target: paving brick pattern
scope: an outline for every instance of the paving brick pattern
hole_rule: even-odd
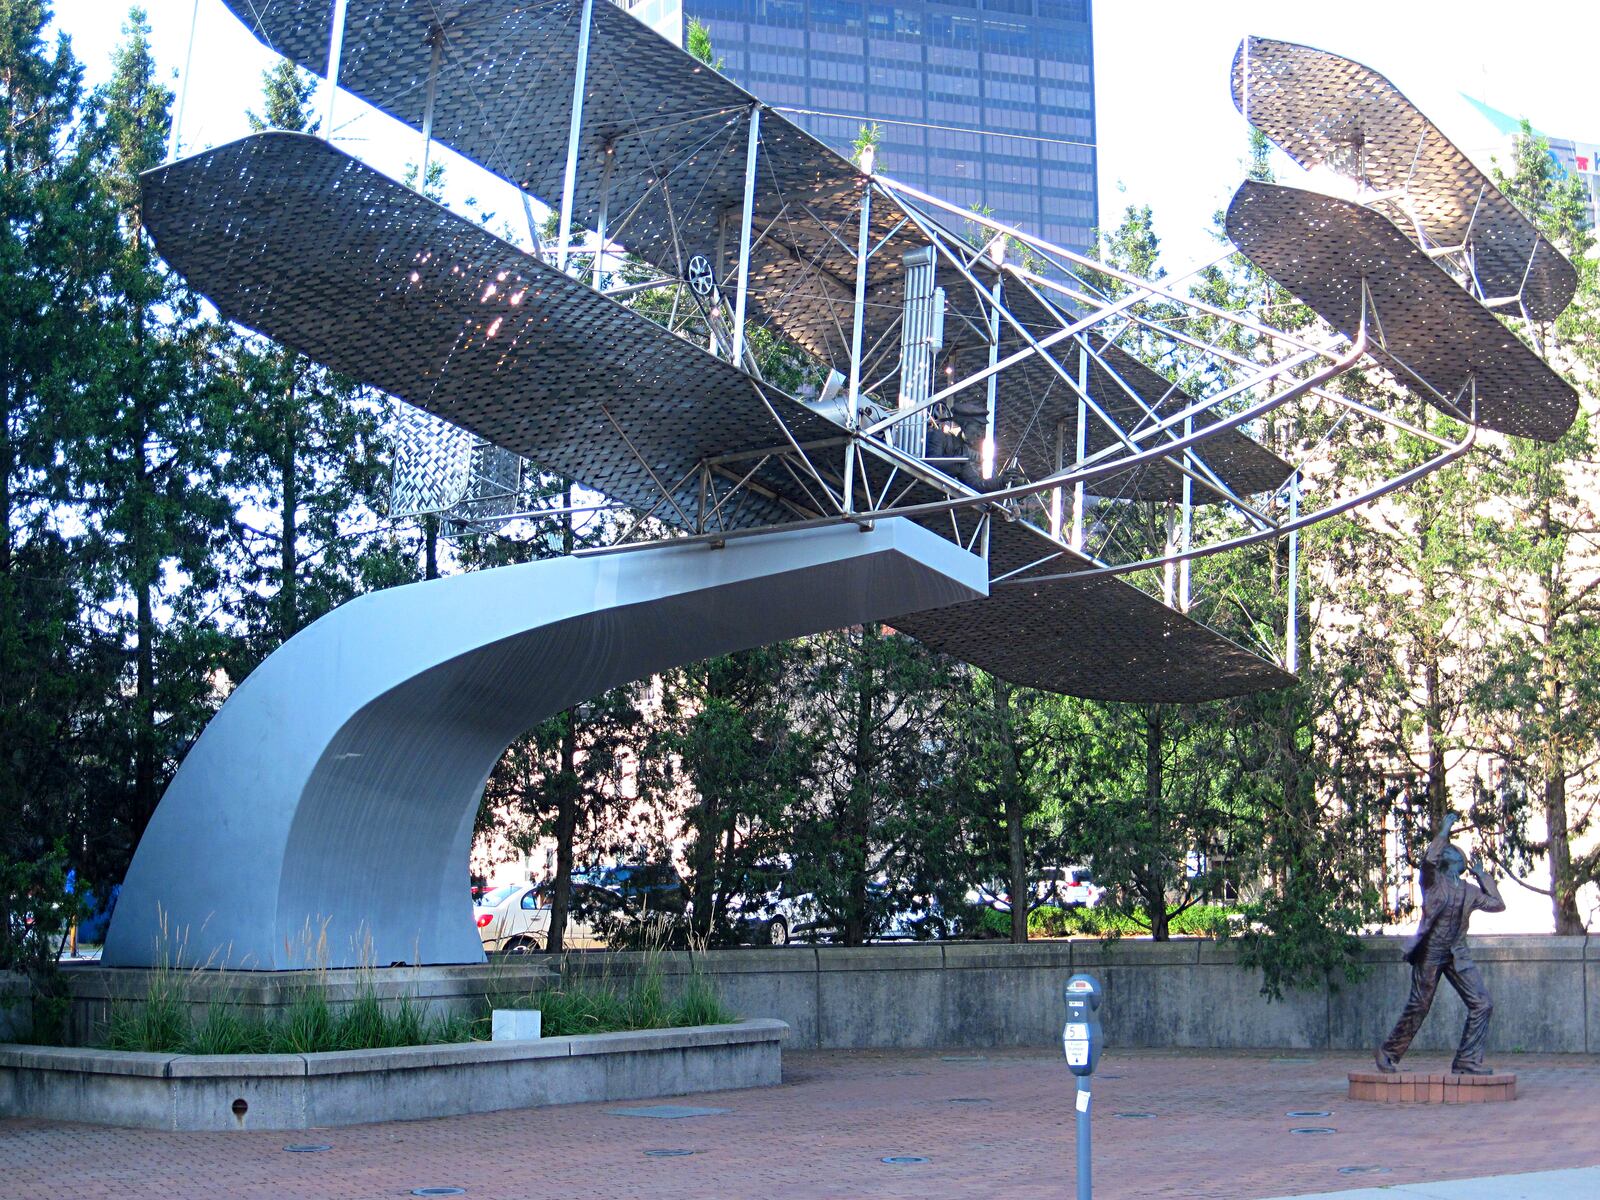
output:
[[[618,1104],[584,1105],[300,1133],[167,1134],[18,1120],[0,1121],[0,1191],[7,1197],[266,1199],[404,1197],[417,1187],[460,1186],[471,1200],[861,1200],[868,1198],[1032,1200],[1073,1195],[1071,1079],[1058,1055],[1040,1051],[805,1052],[787,1055],[783,1087],[697,1096],[696,1103],[728,1112],[670,1122],[612,1115]],[[1347,1100],[1347,1072],[1364,1069],[1367,1059],[1351,1054],[1110,1051],[1094,1088],[1096,1195],[1101,1200],[1153,1197],[1250,1198],[1600,1164],[1600,1057],[1518,1055],[1518,1100],[1486,1111],[1474,1105],[1375,1105]],[[1378,1179],[1339,1175],[1346,1165],[1392,1168]],[[325,1153],[284,1153],[283,1145],[330,1143]],[[1332,1127],[1334,1134],[1292,1135],[1291,1127]],[[887,1156],[926,1157],[926,1163],[885,1165]],[[646,1151],[676,1149],[691,1155],[651,1156]],[[1443,1072],[1443,1060],[1414,1065]]]

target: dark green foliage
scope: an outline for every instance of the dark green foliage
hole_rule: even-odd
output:
[[[625,982],[610,974],[586,975],[564,969],[559,983],[526,994],[493,999],[494,1006],[541,1010],[541,1036],[551,1037],[731,1023],[739,1018],[721,1000],[712,981],[696,969],[684,981],[675,995],[670,997],[660,965],[653,957],[647,958],[642,970]]]
[[[640,794],[666,807],[682,822],[694,932],[703,938],[721,933],[728,901],[745,891],[751,868],[779,857],[787,848],[788,819],[808,781],[812,742],[793,727],[794,675],[802,651],[796,644],[780,644],[702,662],[667,673],[661,680],[659,711],[650,723],[641,754]]]

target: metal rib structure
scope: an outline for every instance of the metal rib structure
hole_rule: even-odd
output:
[[[747,114],[761,107],[752,241],[748,257],[749,315],[825,362],[843,362],[851,353],[859,205],[865,179],[859,169],[728,79],[697,62],[611,3],[592,3],[583,121],[577,142],[571,220],[626,244],[628,253],[679,279],[694,254],[706,256],[724,290],[738,272],[739,244],[732,225],[745,190]],[[476,0],[473,4],[415,0],[349,0],[339,84],[378,109],[420,131],[554,206],[560,197],[583,0]],[[1069,446],[1076,438],[1077,407],[1061,380],[1045,362],[1031,362],[997,376],[997,461],[1025,460],[1040,474],[1051,464],[1058,421]],[[903,255],[926,245],[898,198],[878,194],[869,212],[867,244],[875,248],[861,307],[863,345],[892,345],[904,295]],[[225,0],[262,42],[315,73],[326,69],[330,10],[324,0]],[[941,259],[937,276],[951,303],[947,361],[977,365],[986,357],[988,315],[956,267]],[[1290,468],[1275,456],[1232,433],[1201,456],[1224,476],[1236,457],[1247,462],[1251,473],[1234,488],[1241,493],[1282,486]],[[1041,338],[1060,328],[1055,309],[1018,286],[1007,300],[1021,326]],[[1179,490],[1174,477],[1158,465],[1142,473],[1129,495],[1170,500]],[[974,253],[967,268],[987,289],[1002,277],[991,257]],[[960,218],[944,233],[961,246],[980,222]],[[427,120],[428,74],[437,47],[432,123]],[[1106,431],[1096,423],[1089,438],[1103,446]],[[1156,397],[1169,386],[1141,380]]]
[[[783,532],[714,549],[688,544],[591,559],[568,558],[469,573],[360,596],[307,627],[267,659],[231,696],[186,757],[138,846],[101,959],[113,967],[175,963],[250,970],[484,961],[472,918],[467,869],[473,826],[486,778],[510,742],[542,719],[611,687],[699,658],[980,595],[986,583],[982,561],[906,521],[889,521],[866,533],[851,527]]]
[[[1373,324],[1370,354],[1431,401],[1463,420],[1471,418],[1463,403],[1469,386],[1475,393],[1477,423],[1503,433],[1552,441],[1566,431],[1577,413],[1577,393],[1491,312],[1461,290],[1446,272],[1377,211],[1346,200],[1287,186],[1248,181],[1236,193],[1226,213],[1226,232],[1244,254],[1336,328],[1352,338],[1369,319]]]
[[[170,262],[209,295],[226,316],[605,494],[686,528],[698,504],[697,464],[717,456],[740,462],[789,435],[807,445],[843,440],[846,429],[325,144],[304,135],[266,132],[153,172],[145,184],[147,226]],[[1012,657],[998,647],[1013,634],[1007,616],[1026,600],[1011,592],[993,611],[985,601],[968,613],[924,613],[913,625],[933,645],[1005,675],[1011,664],[1026,670],[1016,681],[1103,698],[1193,701],[1288,683],[1283,671],[1117,579],[1102,578],[1070,586],[1050,585],[1026,652]],[[793,516],[814,517],[813,498],[776,467],[757,474],[764,487],[728,510],[725,528],[763,527]],[[1254,491],[1245,468],[1276,484],[1288,466],[1230,430],[1220,431],[1225,476]],[[1043,534],[1024,528],[1004,530],[1005,545],[1019,548],[994,560],[997,575],[1042,557],[1089,564]],[[1189,398],[1119,350],[1101,345],[1095,351],[1169,413]],[[877,462],[865,468],[870,490],[890,487],[889,470]],[[916,481],[905,503],[936,501],[946,493]],[[1146,469],[1157,495],[1170,496],[1177,481]],[[1102,395],[1116,396],[1110,375],[1096,363]],[[1110,493],[1131,478],[1113,476],[1095,486]]]
[[[1232,64],[1233,100],[1251,123],[1305,168],[1325,166],[1352,178],[1372,193],[1368,202],[1385,213],[1419,246],[1433,254],[1455,256],[1473,292],[1490,305],[1520,306],[1535,320],[1551,320],[1572,302],[1578,280],[1574,267],[1463,153],[1383,75],[1349,59],[1303,45],[1250,36],[1241,45]]]

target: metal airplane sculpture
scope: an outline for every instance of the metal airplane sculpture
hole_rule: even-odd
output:
[[[1481,428],[1549,440],[1572,423],[1576,394],[1500,317],[1547,321],[1572,298],[1573,268],[1382,76],[1315,50],[1249,38],[1234,65],[1234,92],[1246,116],[1301,163],[1347,170],[1366,191],[1347,201],[1296,187],[1246,182],[1227,210],[1227,232],[1245,255],[1322,317],[1331,331],[1307,335],[1189,297],[1181,279],[1144,280],[843,159],[778,112],[604,0],[225,0],[264,43],[347,92],[416,130],[423,155],[442,143],[552,208],[557,234],[524,250],[314,136],[268,131],[166,165],[144,178],[144,217],[162,255],[226,316],[402,401],[396,513],[434,512],[479,530],[524,510],[519,480],[535,471],[570,479],[634,514],[610,551],[392,589],[351,602],[289,641],[231,696],[177,773],[136,855],[105,950],[107,964],[150,963],[181,927],[190,960],[266,969],[296,965],[308,929],[331,964],[478,961],[463,873],[483,779],[519,731],[602,688],[705,655],[872,619],[1017,683],[1102,699],[1191,702],[1283,686],[1295,672],[1297,532],[1408,483],[1466,453]],[[1282,650],[1247,648],[1196,621],[1192,561],[1222,551],[1286,541],[1290,555]],[[1303,469],[1317,447],[1296,432],[1309,412],[1425,438],[1436,453],[1414,468],[1302,508]],[[1462,424],[1453,440],[1333,385],[1365,359]],[[789,387],[764,376],[751,334],[789,347]],[[633,539],[653,523],[676,536],[642,546]],[[654,289],[671,298],[646,314],[634,299]],[[1252,439],[1273,420],[1275,450]]]

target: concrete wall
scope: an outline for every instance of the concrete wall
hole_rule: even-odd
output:
[[[1409,968],[1401,959],[1402,938],[1372,938],[1364,943],[1369,975],[1358,984],[1290,993],[1279,1003],[1260,996],[1260,974],[1238,967],[1233,946],[1201,939],[1159,943],[1130,938],[1118,942],[1054,941],[1017,946],[997,942],[721,950],[698,955],[576,953],[565,958],[567,970],[625,980],[650,964],[664,973],[670,994],[695,968],[712,978],[727,1004],[745,1017],[773,1017],[790,1025],[793,1048],[1051,1045],[1058,1039],[1063,1015],[1060,987],[1076,969],[1097,973],[1106,987],[1103,1023],[1112,1045],[1162,1047],[1365,1049],[1377,1043],[1397,1016],[1408,988]],[[1600,939],[1528,935],[1474,937],[1471,944],[1497,1007],[1491,1030],[1491,1051],[1600,1053]],[[197,1016],[208,986],[235,1003],[265,1011],[282,1004],[301,986],[326,984],[336,1005],[370,985],[386,996],[413,995],[429,1012],[481,1012],[486,994],[528,992],[552,978],[555,964],[535,956],[483,966],[328,972],[197,975]],[[145,971],[77,968],[71,972],[78,1037],[84,1042],[114,1001],[140,998],[148,982]],[[1465,1015],[1459,1000],[1445,984],[1416,1047],[1435,1051],[1452,1047]]]
[[[1075,970],[1097,974],[1106,988],[1101,1016],[1109,1044],[1142,1047],[1364,1049],[1376,1046],[1397,1017],[1409,987],[1410,968],[1402,959],[1403,938],[1366,939],[1367,976],[1359,983],[1292,993],[1273,1003],[1260,994],[1261,974],[1239,967],[1234,946],[1205,940],[1051,941],[1018,946],[993,942],[715,951],[699,956],[699,968],[714,980],[727,1004],[743,1015],[775,1017],[791,1026],[791,1048],[1045,1046],[1057,1042],[1064,1014],[1060,987]],[[1600,938],[1521,935],[1473,938],[1471,946],[1496,1004],[1490,1039],[1491,1052],[1600,1052]],[[1415,1047],[1428,1051],[1453,1049],[1464,1019],[1464,1007],[1444,984]],[[688,955],[668,955],[662,965],[669,971],[688,971]]]
[[[0,1117],[24,1116],[112,1125],[181,1130],[294,1129],[433,1117],[562,1103],[636,1099],[778,1084],[781,1080],[781,1044],[787,1030],[777,1021],[749,1021],[734,1025],[509,1042],[474,1043],[299,1055],[188,1056],[0,1045]]]

